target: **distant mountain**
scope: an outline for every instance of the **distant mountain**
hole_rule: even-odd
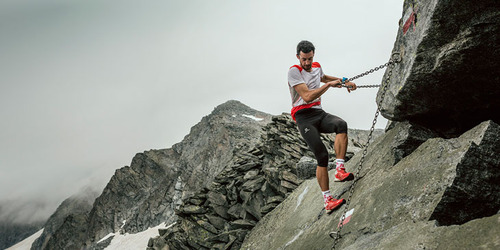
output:
[[[0,249],[5,249],[12,246],[33,234],[39,230],[43,227],[44,221],[28,223],[18,223],[12,222],[0,221]]]
[[[258,140],[262,133],[262,127],[271,120],[271,115],[253,109],[237,101],[229,101],[215,108],[212,113],[202,119],[181,142],[168,149],[152,150],[137,154],[133,159],[131,165],[118,169],[100,195],[96,198],[94,202],[81,204],[82,200],[67,199],[45,225],[44,233],[33,245],[32,249],[78,249],[82,247],[96,247],[101,248],[109,244],[113,237],[109,237],[106,241],[101,241],[105,236],[115,233],[136,233],[161,224],[175,221],[176,217],[174,211],[175,207],[179,205],[182,198],[202,188],[210,183],[218,173],[232,164],[233,155],[242,150],[252,147]],[[76,206],[70,204],[80,204]]]
[[[5,200],[0,205],[0,249],[4,249],[13,245],[41,229],[48,217],[46,214],[47,204],[42,201],[22,201],[18,200],[14,201]]]
[[[63,246],[58,239],[62,237],[71,239],[85,233],[85,231],[80,231],[79,229],[88,222],[88,214],[91,209],[95,199],[99,193],[91,188],[85,188],[78,193],[64,200],[54,213],[43,226],[44,228],[42,235],[33,243],[31,249],[56,249],[79,248],[73,241],[69,240],[65,241]]]

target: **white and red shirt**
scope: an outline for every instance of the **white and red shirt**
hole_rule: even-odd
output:
[[[316,89],[320,87],[321,83],[321,79],[324,75],[320,65],[318,62],[312,62],[311,72],[308,72],[298,65],[294,65],[289,69],[288,74],[288,83],[291,96],[292,100],[292,116],[295,121],[295,112],[301,109],[308,108],[317,108],[321,109],[321,99],[320,97],[308,103],[304,101],[297,91],[294,88],[294,86],[305,83],[309,89]]]

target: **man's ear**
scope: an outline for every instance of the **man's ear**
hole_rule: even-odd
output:
[[[296,54],[297,59],[301,60],[300,59],[299,54]]]

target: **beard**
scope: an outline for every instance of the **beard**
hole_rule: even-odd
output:
[[[309,71],[311,70],[312,66],[313,65],[301,65],[304,70]]]

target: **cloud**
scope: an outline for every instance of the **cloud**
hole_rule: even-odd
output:
[[[309,1],[150,1],[146,4],[135,1],[6,1],[0,2],[0,54],[0,174],[0,202],[7,200],[24,202],[37,197],[49,201],[48,209],[77,191],[92,176],[98,176],[104,184],[117,168],[129,164],[135,153],[151,149],[166,148],[182,140],[189,130],[216,106],[230,99],[239,100],[253,108],[273,114],[290,111],[290,98],[286,81],[287,69],[297,62],[294,53],[297,42],[303,39],[310,39],[317,47],[316,61],[321,62],[327,74],[338,76],[353,76],[388,60],[395,37],[402,4],[400,0],[371,2],[363,1]],[[337,90],[326,93],[323,100],[325,110],[345,118],[351,128],[368,128],[375,112],[375,90],[359,90],[351,94]],[[374,74],[359,80],[357,84],[378,84],[382,74]],[[378,126],[386,125],[383,119]],[[34,207],[44,207],[35,202]]]

